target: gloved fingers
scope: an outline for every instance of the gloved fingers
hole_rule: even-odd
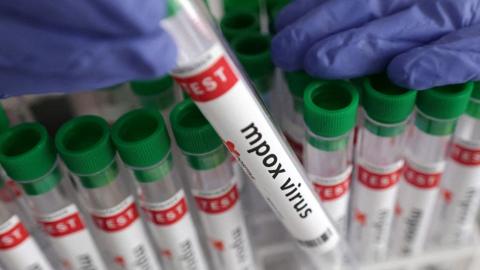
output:
[[[307,53],[304,59],[304,69],[313,76],[330,79],[342,79],[362,76],[380,72],[384,70],[389,62],[397,55],[411,49],[425,44],[437,39],[446,34],[466,26],[474,21],[476,15],[474,10],[478,5],[477,0],[422,0],[411,7],[386,17],[370,22],[359,28],[349,30],[332,36],[316,43]]]
[[[421,90],[444,85],[463,83],[469,81],[480,81],[480,24],[471,27],[462,29],[449,34],[430,44],[425,46],[416,48],[395,57],[388,67],[388,74],[392,81],[399,85],[413,89]]]
[[[144,79],[163,75],[169,71],[175,66],[176,48],[172,39],[164,30],[157,26],[157,30],[146,35],[113,38],[109,37],[101,37],[72,33],[54,32],[29,25],[16,24],[15,28],[10,31],[11,23],[0,24],[0,33],[6,33],[8,38],[4,40],[0,49],[0,80],[2,84],[1,97],[34,93],[55,92],[66,92],[80,90],[89,90],[108,86],[134,79]]]
[[[301,17],[321,3],[327,0],[295,0],[286,6],[278,13],[277,18],[275,22],[275,27],[277,32],[281,30],[289,24],[293,23],[296,20]]]
[[[274,63],[281,68],[287,71],[295,71],[303,68],[305,54],[310,47],[320,40],[330,35],[350,28],[359,26],[365,23],[409,6],[416,0],[366,0],[360,1],[338,0],[330,0],[321,3],[305,13],[305,15],[300,17],[280,31],[272,40],[272,55]],[[282,18],[290,13],[287,8],[278,18],[280,25],[283,20],[289,21],[296,14],[288,15],[287,19]],[[295,7],[295,2],[288,7],[292,9]]]
[[[54,31],[74,31],[86,33],[93,35],[107,35],[124,36],[155,31],[161,19],[167,15],[167,6],[165,0],[123,0],[119,1],[103,0],[98,0],[80,1],[76,0],[48,1],[17,0],[15,1],[0,1],[0,17],[13,19],[38,26],[36,27],[48,28]]]

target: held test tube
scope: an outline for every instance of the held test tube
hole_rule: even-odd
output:
[[[157,270],[161,269],[156,255],[147,235],[137,209],[133,195],[128,192],[119,170],[115,157],[115,150],[111,142],[109,127],[106,121],[96,116],[82,116],[73,119],[64,124],[58,131],[55,140],[57,148],[65,164],[77,178],[82,187],[81,194],[97,229],[97,236],[103,248],[109,265],[109,269],[147,270]]]
[[[309,253],[309,258],[328,264],[326,253],[342,253],[344,246],[340,245],[340,237],[310,188],[301,165],[293,155],[257,98],[251,84],[241,71],[214,30],[214,24],[205,16],[205,11],[189,0],[174,0],[169,2],[171,15],[160,23],[173,37],[178,47],[177,67],[172,74],[174,78],[190,96],[218,133],[244,170],[276,213],[278,217],[305,252]]]
[[[8,175],[15,181],[21,185],[26,195],[33,213],[37,222],[42,228],[53,248],[62,266],[67,269],[75,269],[79,270],[87,268],[94,269],[108,269],[104,262],[89,230],[76,204],[69,199],[68,189],[69,181],[63,175],[58,163],[57,154],[45,128],[37,123],[28,123],[18,125],[6,131],[0,141],[0,159]]]
[[[17,215],[11,213],[6,204],[3,200],[5,195],[10,198],[15,195],[8,195],[11,191],[5,183],[4,181],[0,181],[0,191],[2,194],[2,201],[0,201],[0,265],[6,269],[25,270],[35,269],[42,270],[52,270],[54,269],[48,261],[37,243],[33,238]]]
[[[434,225],[439,225],[434,237],[440,240],[440,244],[444,246],[454,246],[464,244],[469,244],[473,240],[472,236],[476,226],[475,220],[480,206],[480,83],[476,82],[465,113],[459,119],[456,128],[454,137],[449,152],[449,156],[444,175],[443,174],[441,185],[441,195],[439,200],[440,206],[440,212]]]
[[[155,110],[139,109],[130,112],[121,117],[112,128],[112,139],[124,163],[131,168],[140,189],[141,206],[146,215],[150,229],[161,254],[164,267],[169,270],[209,270],[187,203],[186,196],[179,179],[176,166],[173,161],[170,140],[166,126],[159,112]]]
[[[423,249],[433,214],[440,182],[445,166],[447,152],[451,137],[456,125],[457,118],[461,116],[465,110],[472,90],[472,83],[447,86],[427,90],[419,92],[416,103],[417,108],[416,113],[415,123],[409,136],[405,152],[405,167],[402,174],[397,202],[397,213],[392,234],[392,256],[416,255]]]
[[[184,154],[191,169],[190,184],[192,191],[206,235],[212,256],[217,270],[227,269],[236,270],[255,270],[253,255],[242,208],[236,177],[240,176],[233,173],[233,166],[229,159],[230,155],[213,128],[203,116],[193,102],[186,100],[175,107],[171,114],[170,119],[177,143]]]
[[[364,262],[372,262],[385,259],[388,253],[388,242],[395,211],[396,196],[402,168],[404,163],[402,155],[407,127],[407,122],[414,108],[416,92],[400,88],[394,85],[383,75],[376,75],[364,79],[364,93],[363,97],[364,113],[364,122],[359,131],[356,153],[356,164],[353,187],[350,232],[350,242],[358,259]]]
[[[351,132],[355,124],[358,101],[358,93],[348,82],[329,82],[313,83],[308,86],[305,95],[304,113],[306,125],[308,129],[306,137],[304,157],[304,165],[316,192],[323,204],[324,208],[336,224],[341,234],[346,236],[352,167],[352,139]]]

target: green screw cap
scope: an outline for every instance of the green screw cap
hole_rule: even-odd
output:
[[[443,120],[454,119],[462,115],[465,111],[473,89],[473,83],[468,83],[464,84],[452,85],[434,88],[422,91],[419,92],[416,104],[418,109],[427,116]]]
[[[315,79],[303,71],[299,71],[295,72],[286,72],[285,75],[289,90],[294,97],[298,97],[303,99],[305,90],[309,84],[315,81]]]
[[[173,79],[169,76],[165,76],[160,78],[152,80],[134,81],[130,83],[132,91],[137,95],[142,96],[157,95],[169,91],[173,91]]]
[[[7,130],[10,125],[10,121],[6,112],[1,104],[0,105],[0,133],[6,130]]]
[[[263,79],[272,76],[274,69],[273,61],[271,60],[270,47],[271,38],[267,36],[259,33],[245,33],[232,40],[232,46],[238,59],[248,74],[256,84]],[[259,91],[264,92],[270,90],[263,87]]]
[[[170,115],[170,120],[176,141],[180,149],[187,154],[202,154],[210,152],[222,145],[222,141],[214,129],[191,100],[186,100],[176,105]]]
[[[164,159],[170,151],[170,140],[165,123],[160,113],[156,110],[142,109],[137,109],[125,114],[115,122],[112,128],[112,140],[125,164],[134,167],[149,167],[156,164]]]
[[[342,81],[330,81],[328,82],[316,82],[312,83],[307,87],[304,98],[304,116],[305,122],[309,129],[316,135],[324,137],[337,137],[348,133],[355,125],[359,98],[356,89],[349,83]]]
[[[363,98],[363,106],[368,116],[372,119],[378,122],[388,124],[396,124],[404,121],[409,117],[413,110],[416,96],[416,92],[399,87],[393,84],[386,75],[376,75],[365,78],[363,86],[364,95]]]
[[[224,8],[226,12],[226,14],[240,10],[244,10],[252,12],[254,12],[259,15],[260,9],[260,2],[257,0],[225,0],[224,3]]]
[[[44,176],[51,171],[56,161],[57,156],[52,142],[45,128],[41,124],[35,123],[24,123],[11,128],[4,132],[0,138],[0,162],[9,176],[20,183],[27,182],[40,178]]]
[[[74,173],[78,175],[88,175],[97,173],[103,170],[111,164],[115,156],[115,151],[110,138],[110,132],[108,123],[103,119],[97,116],[86,115],[78,117],[71,120],[66,123],[59,129],[55,138],[56,147],[67,167]]]
[[[232,12],[225,15],[220,22],[220,26],[223,33],[227,40],[231,41],[233,39],[237,36],[246,33],[251,32],[256,33],[260,31],[260,25],[257,13],[247,11],[243,10]]]

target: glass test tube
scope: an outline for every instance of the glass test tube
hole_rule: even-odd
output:
[[[0,202],[0,264],[4,269],[27,270],[35,269],[42,270],[52,270],[54,269],[35,240],[30,234],[26,227],[17,215],[13,214],[7,206],[14,197],[10,190],[2,180],[0,183],[0,191],[1,195]],[[9,200],[6,202],[3,200]]]
[[[6,131],[0,142],[0,156],[7,174],[15,181],[21,185],[27,197],[32,212],[37,222],[42,228],[53,248],[62,266],[66,269],[75,269],[79,270],[87,268],[100,270],[107,269],[87,225],[84,220],[76,204],[69,197],[68,191],[69,180],[64,178],[57,161],[57,154],[45,128],[37,123],[28,123],[18,125]]]
[[[412,127],[412,134],[409,136],[405,152],[405,167],[402,174],[397,201],[397,213],[392,234],[392,255],[397,256],[415,255],[422,251],[429,232],[432,217],[441,179],[445,168],[448,147],[458,118],[465,111],[472,89],[472,83],[463,85],[454,85],[430,89],[420,92],[416,102],[417,108],[416,112],[415,123]]]
[[[140,109],[129,112],[121,117],[114,125],[112,129],[112,138],[124,163],[131,169],[140,189],[141,206],[146,215],[151,230],[161,254],[164,267],[169,270],[209,270],[189,209],[185,193],[178,176],[177,169],[172,157],[170,139],[164,122],[160,113],[156,110]]]
[[[210,249],[216,269],[249,270],[255,269],[253,254],[245,221],[236,180],[234,178],[232,163],[230,161],[228,152],[221,140],[199,110],[189,99],[175,106],[170,118],[177,143],[184,154],[192,171],[190,181],[190,186],[203,224]]]
[[[100,117],[94,116],[82,116],[73,119],[64,124],[58,131],[55,139],[57,148],[65,164],[74,175],[82,188],[80,193],[97,229],[97,236],[104,251],[109,269],[147,270],[158,270],[162,269],[152,245],[149,240],[132,194],[127,190],[125,179],[126,175],[121,174],[115,157],[115,151],[110,139],[110,132],[108,123]]]
[[[276,129],[255,93],[252,85],[232,58],[222,40],[215,31],[215,26],[202,6],[190,0],[170,0],[170,15],[160,23],[172,36],[178,48],[177,68],[171,73],[174,78],[190,96],[218,133],[244,170],[276,213],[283,224],[311,259],[328,262],[328,256],[322,256],[330,252],[344,252],[338,234],[322,208],[310,187],[302,167],[289,149],[283,138]]]
[[[304,105],[305,111],[305,123],[308,128],[306,138],[304,155],[304,165],[315,190],[328,214],[336,224],[337,228],[342,235],[346,236],[347,228],[352,166],[352,130],[355,124],[358,101],[358,93],[348,82],[328,82],[312,83],[306,88]]]
[[[364,262],[372,262],[385,259],[388,253],[388,244],[395,211],[396,196],[401,173],[404,163],[402,154],[405,140],[408,119],[412,112],[414,107],[416,92],[403,89],[394,85],[383,75],[377,75],[364,79],[364,93],[363,97],[364,115],[364,122],[359,131],[355,158],[356,166],[354,175],[351,216],[351,222],[349,230],[349,240],[358,259]]]
[[[449,151],[449,156],[445,171],[440,186],[441,190],[439,214],[433,224],[437,227],[434,238],[439,240],[442,246],[453,246],[471,244],[476,227],[475,219],[477,215],[480,205],[480,83],[476,82],[465,113],[459,118],[455,132],[452,144]]]

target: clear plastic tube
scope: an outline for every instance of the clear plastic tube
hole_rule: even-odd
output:
[[[141,204],[146,216],[160,252],[163,259],[163,264],[166,269],[173,270],[205,270],[209,269],[195,226],[192,219],[183,188],[172,160],[172,156],[170,152],[165,159],[157,164],[148,169],[142,168],[132,168],[140,189]]]
[[[13,194],[7,195],[10,191],[6,185],[2,182],[3,185],[0,189],[2,196],[0,204],[0,263],[5,269],[26,270],[34,269],[43,270],[52,270],[54,269],[44,254],[35,240],[30,234],[17,215],[11,213],[3,200],[6,198],[13,198]]]
[[[313,183],[314,188],[320,199],[324,208],[336,224],[338,230],[343,236],[347,236],[348,208],[349,204],[351,175],[352,171],[351,158],[352,155],[351,132],[336,138],[326,138],[318,136],[308,131],[305,144],[304,163],[307,172]]]
[[[350,231],[350,242],[357,258],[365,262],[371,262],[385,259],[388,251],[388,242],[395,211],[396,194],[398,189],[398,183],[403,165],[404,164],[402,155],[405,139],[406,122],[395,124],[384,124],[377,122],[370,118],[364,113],[364,124],[359,128],[356,155],[356,165],[353,188]]]
[[[476,227],[475,219],[477,215],[480,205],[480,122],[478,113],[480,106],[480,101],[471,97],[467,113],[462,116],[458,121],[452,145],[450,147],[448,160],[441,184],[441,195],[439,199],[438,214],[434,223],[435,232],[432,240],[439,240],[441,246],[453,246],[471,244]]]
[[[122,179],[129,176],[120,173],[115,159],[110,166],[95,174],[78,176],[79,182],[96,180],[109,182],[108,184],[94,188],[90,188],[83,186],[81,193],[89,211],[97,228],[99,241],[104,249],[106,254],[107,261],[110,265],[110,269],[123,269],[136,270],[145,269],[158,270],[162,269],[159,263],[155,252],[149,240],[143,223],[140,218],[139,213],[132,194],[127,189],[125,185],[126,179]]]
[[[397,202],[397,213],[394,228],[392,232],[392,255],[397,256],[415,255],[423,250],[429,231],[429,225],[433,215],[435,204],[439,190],[439,184],[444,170],[448,147],[456,120],[456,119],[445,120],[437,119],[428,116],[417,109],[416,113],[415,124],[411,128],[411,133],[405,151],[405,167],[402,175],[399,194]],[[450,130],[442,135],[431,133],[431,127],[443,127],[441,129]]]
[[[204,8],[199,8],[193,1],[187,0],[170,1],[171,16],[162,21],[162,25],[173,37],[178,47],[177,67],[172,74],[175,79],[190,96],[224,141],[228,148],[234,155],[283,223],[304,250],[316,261],[325,262],[327,268],[329,255],[321,255],[331,252],[343,254],[345,250],[341,248],[339,235],[323,210],[306,180],[307,178],[300,164],[289,149],[283,138],[275,128],[267,113],[259,101],[251,84],[239,69],[221,40],[214,31],[215,27],[206,14]]]
[[[190,180],[190,184],[192,191],[208,241],[208,245],[210,249],[214,264],[217,270],[226,269],[238,270],[243,269],[255,269],[253,253],[246,225],[242,208],[241,199],[237,186],[237,180],[233,178],[240,175],[234,175],[232,164],[228,158],[227,149],[222,145],[210,153],[188,157],[198,163],[209,162],[213,160],[218,160],[218,165],[208,169],[192,168],[193,172]]]
[[[49,178],[60,178],[57,185],[45,193],[32,192],[28,187],[25,190],[32,211],[38,224],[42,227],[59,259],[63,267],[67,269],[82,269],[89,268],[101,270],[107,268],[85,221],[77,205],[71,200],[72,194],[68,193],[70,181],[64,177],[57,165],[55,165],[51,172],[43,177],[32,182],[50,181]]]
[[[303,152],[304,151],[305,131],[306,127],[304,122],[302,109],[303,103],[303,99],[292,95],[289,93],[287,93],[287,97],[284,101],[284,105],[283,109],[284,111],[282,119],[281,124],[285,137],[295,153],[300,160],[302,160],[304,155]]]

